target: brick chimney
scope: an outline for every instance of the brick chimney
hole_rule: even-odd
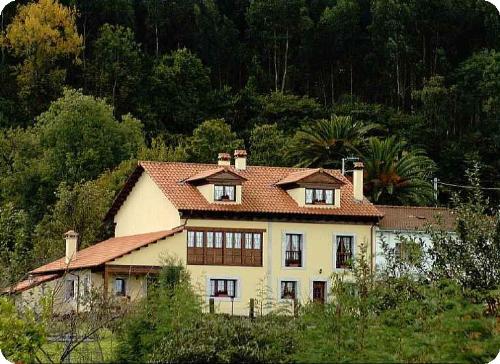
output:
[[[246,150],[235,150],[234,152],[235,164],[235,168],[238,170],[246,170],[247,153]]]
[[[218,156],[218,165],[221,166],[230,166],[231,161],[231,157],[229,153],[219,153]]]
[[[68,265],[71,261],[76,259],[76,256],[78,248],[78,233],[72,230],[70,230],[64,234],[65,242],[66,246],[66,250],[65,261]]]
[[[363,201],[364,197],[363,191],[364,181],[364,164],[361,162],[355,162],[354,164],[353,179],[353,185],[354,199],[358,201]]]

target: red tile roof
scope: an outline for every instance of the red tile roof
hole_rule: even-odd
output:
[[[74,260],[67,264],[64,257],[40,267],[30,272],[36,274],[69,270],[87,268],[98,266],[138,249],[179,232],[183,231],[183,226],[170,230],[137,235],[112,238],[78,251]]]
[[[376,207],[385,214],[379,225],[381,229],[392,230],[415,231],[424,231],[428,225],[437,225],[440,221],[444,228],[450,231],[454,230],[456,219],[451,210],[446,208],[425,207],[403,206],[397,206],[377,205]]]
[[[216,168],[203,171],[197,174],[186,179],[186,182],[191,182],[205,179],[226,171],[231,174],[238,178],[245,179],[244,177],[232,170],[231,170],[227,167],[220,167]]]
[[[48,282],[60,277],[62,274],[46,274],[48,275],[43,275],[31,276],[27,279],[20,282],[4,290],[3,289],[3,293],[19,293],[39,285],[45,282]]]
[[[327,173],[344,183],[341,187],[341,208],[324,209],[326,208],[299,207],[295,200],[281,187],[276,184],[287,178],[305,177],[317,172],[317,169],[253,166],[247,166],[246,170],[235,170],[234,166],[227,167],[229,171],[236,173],[246,179],[243,184],[242,204],[221,204],[209,203],[203,196],[196,187],[185,181],[193,177],[212,171],[218,167],[212,164],[177,163],[165,162],[141,162],[133,175],[123,190],[117,197],[107,217],[112,217],[118,210],[140,175],[139,171],[145,170],[166,196],[178,210],[189,211],[244,213],[286,214],[307,215],[313,215],[378,219],[382,214],[366,198],[363,202],[355,201],[353,194],[353,185],[337,170],[323,170]]]

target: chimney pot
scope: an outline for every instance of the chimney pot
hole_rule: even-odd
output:
[[[218,156],[218,165],[221,166],[229,166],[230,164],[231,157],[229,153],[219,153]]]
[[[354,164],[353,179],[353,187],[354,199],[358,201],[363,201],[364,199],[363,186],[364,188],[364,164],[361,162],[355,162]]]
[[[76,257],[78,246],[78,238],[79,234],[72,230],[70,230],[64,234],[65,242],[66,246],[66,250],[65,261],[68,265],[71,261],[76,259]]]
[[[234,152],[235,164],[235,168],[238,170],[246,170],[246,166],[247,154],[246,150],[235,150]]]

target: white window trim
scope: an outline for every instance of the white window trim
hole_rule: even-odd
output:
[[[210,276],[206,278],[206,288],[205,292],[206,296],[206,302],[208,303],[211,298],[213,298],[215,302],[230,302],[232,301],[237,302],[241,302],[241,278],[238,276],[224,276],[219,275],[215,276]],[[236,287],[235,285],[236,294],[233,300],[229,297],[211,297],[211,288],[210,281],[213,280],[236,280]]]
[[[346,233],[342,233],[338,232],[340,233],[334,233],[333,236],[333,250],[332,255],[333,267],[332,267],[334,272],[351,272],[352,270],[350,269],[336,268],[336,263],[337,241],[337,237],[340,236],[349,236],[353,237],[353,249],[352,256],[353,254],[353,259],[356,259],[357,249],[357,237],[355,233],[351,233],[347,232]]]
[[[277,288],[278,296],[277,298],[279,303],[289,303],[293,301],[293,299],[285,299],[281,298],[281,286],[282,282],[286,282],[290,281],[296,283],[296,296],[295,294],[297,300],[300,301],[301,295],[300,279],[294,278],[282,277],[284,278],[279,278],[278,283],[278,290]]]
[[[301,231],[297,231],[284,230],[282,231],[281,258],[281,268],[284,270],[306,270],[306,261],[307,251],[306,249],[307,245],[307,241],[305,232]],[[302,242],[301,267],[287,267],[285,263],[286,257],[286,234],[296,234],[302,236]]]
[[[314,282],[325,282],[325,303],[331,302],[330,292],[331,288],[331,281],[324,277],[314,276],[309,279],[309,298],[313,303],[313,286]]]

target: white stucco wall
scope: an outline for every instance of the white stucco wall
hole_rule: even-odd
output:
[[[115,232],[116,237],[147,233],[171,229],[181,224],[179,214],[177,210],[147,173],[145,171],[139,179],[115,216],[114,221],[116,223]]]

